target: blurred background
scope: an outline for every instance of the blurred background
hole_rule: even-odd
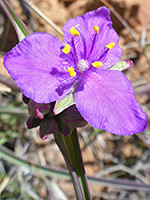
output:
[[[27,106],[22,103],[22,96],[18,89],[7,73],[3,66],[3,55],[19,42],[14,29],[9,20],[0,8],[0,199],[3,200],[63,200],[67,199],[71,200],[75,199],[74,191],[72,184],[65,174],[66,165],[60,152],[51,136],[49,140],[44,141],[40,140],[38,128],[28,130],[26,126],[26,120],[28,115]],[[131,59],[134,63],[134,67],[124,72],[126,76],[130,79],[134,87],[136,97],[142,108],[146,113],[150,120],[150,10],[150,0],[112,0],[108,1],[92,0],[26,0],[26,4],[21,0],[10,0],[9,2],[12,7],[27,26],[31,32],[48,32],[62,39],[60,35],[47,23],[52,22],[61,29],[66,21],[71,18],[81,15],[88,11],[94,10],[101,6],[108,6],[111,10],[111,17],[113,22],[113,26],[119,35],[120,39],[120,45],[123,49],[122,59]],[[99,183],[92,181],[90,183],[90,189],[93,200],[150,200],[150,191],[143,186],[132,187],[131,183],[122,181],[127,179],[144,184],[150,184],[150,126],[142,133],[131,136],[116,136],[101,130],[91,128],[88,124],[83,128],[78,129],[81,148],[86,172],[88,176],[99,178]],[[115,180],[113,179],[120,178],[122,182],[118,183],[114,181],[108,184],[107,179]],[[47,172],[47,166],[58,171],[51,173]],[[43,19],[46,15],[48,22]],[[61,170],[62,178],[59,173],[60,168]],[[43,17],[39,16],[42,12]]]

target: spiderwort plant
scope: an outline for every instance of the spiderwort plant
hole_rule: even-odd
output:
[[[119,135],[129,135],[141,132],[147,127],[147,117],[134,97],[134,93],[132,85],[122,72],[115,70],[108,70],[119,61],[122,54],[122,49],[118,46],[119,38],[112,26],[109,9],[102,7],[97,10],[90,12],[78,17],[71,19],[64,25],[63,30],[64,33],[62,42],[57,38],[50,34],[46,33],[34,33],[28,36],[9,52],[4,56],[4,65],[21,90],[24,95],[38,103],[49,103],[63,99],[65,97],[74,89],[74,98],[77,109],[85,120],[92,126],[99,129],[104,129],[111,133]]]
[[[104,129],[111,133],[119,135],[129,135],[141,132],[146,129],[148,122],[147,117],[136,100],[134,94],[133,88],[130,82],[120,70],[131,67],[134,64],[130,61],[120,61],[122,50],[118,45],[119,39],[118,35],[112,27],[112,23],[110,17],[110,11],[106,7],[102,7],[94,11],[90,12],[83,15],[69,20],[63,27],[63,42],[49,33],[35,33],[31,34],[24,39],[9,52],[4,56],[4,65],[23,93],[28,99],[32,99],[28,103],[29,113],[33,116],[30,116],[27,123],[29,128],[37,126],[44,127],[41,136],[46,136],[54,131],[56,142],[64,156],[73,181],[77,199],[91,199],[88,188],[78,142],[76,131],[69,135],[64,126],[68,124],[69,130],[78,126],[78,122],[74,127],[71,120],[84,120],[82,125],[86,124],[85,120],[92,126],[99,129]],[[72,103],[62,107],[62,109],[57,110],[57,105],[65,99],[71,96],[73,100]],[[72,115],[68,108],[75,109],[77,116]],[[57,130],[59,129],[60,136],[57,138]],[[68,135],[66,138],[62,135]]]

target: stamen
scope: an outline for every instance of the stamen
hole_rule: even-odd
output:
[[[106,44],[106,48],[111,49],[116,45],[114,44],[116,43],[113,42],[109,43],[107,46]]]
[[[99,31],[99,27],[95,25],[94,28],[94,30],[97,34]]]
[[[92,63],[92,66],[96,68],[98,68],[102,66],[102,62],[98,61],[96,61]]]
[[[94,46],[96,42],[97,34],[99,31],[99,27],[95,25],[94,28],[94,30],[96,34],[94,34],[93,42],[92,43],[91,48],[87,57],[88,60],[89,57],[92,53]]]
[[[71,68],[68,68],[69,75],[72,77],[76,76],[76,73],[73,67],[69,67]]]
[[[76,30],[73,26],[70,30],[70,32],[72,35],[79,36],[81,34],[77,31],[79,30]]]
[[[76,27],[77,30],[80,34],[83,42],[84,50],[84,57],[86,60],[86,53],[87,55],[86,48],[86,42],[83,32],[81,30],[79,25],[77,26]]]
[[[69,44],[65,44],[65,46],[62,50],[63,53],[68,54],[70,51],[70,45]]]

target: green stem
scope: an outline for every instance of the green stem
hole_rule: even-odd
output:
[[[55,138],[55,140],[59,148],[62,153],[67,165],[69,171],[71,176],[75,191],[78,200],[91,200],[91,198],[88,186],[87,179],[85,173],[82,157],[77,134],[76,130],[75,128],[69,136],[65,136],[59,135]]]

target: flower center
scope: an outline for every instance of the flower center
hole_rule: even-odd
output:
[[[82,59],[78,62],[77,67],[79,70],[79,72],[83,72],[87,70],[88,68],[89,70],[89,64],[87,60]]]
[[[76,37],[80,37],[79,36],[82,38],[83,46],[83,58],[85,58],[78,61],[77,54],[76,55],[76,50],[74,42],[74,37],[72,43],[72,48],[74,49],[74,53],[76,57],[75,62],[76,64],[77,62],[77,67],[80,73],[81,73],[89,69],[90,66],[93,66],[94,68],[98,68],[102,66],[105,61],[105,59],[109,50],[111,50],[115,45],[115,43],[113,42],[111,42],[106,45],[105,46],[103,51],[99,57],[96,61],[89,64],[88,60],[90,56],[91,55],[94,48],[95,43],[97,42],[96,39],[98,39],[97,36],[99,34],[100,26],[99,28],[96,24],[93,28],[94,28],[94,37],[92,40],[91,48],[88,55],[87,54],[86,40],[84,36],[84,34],[81,29],[79,24],[70,29],[70,34],[71,34]],[[72,67],[69,67],[67,71],[71,77],[75,77],[77,75],[77,71]],[[69,54],[71,50],[71,48],[70,44],[65,44],[64,49],[63,47],[62,51],[64,54]]]

